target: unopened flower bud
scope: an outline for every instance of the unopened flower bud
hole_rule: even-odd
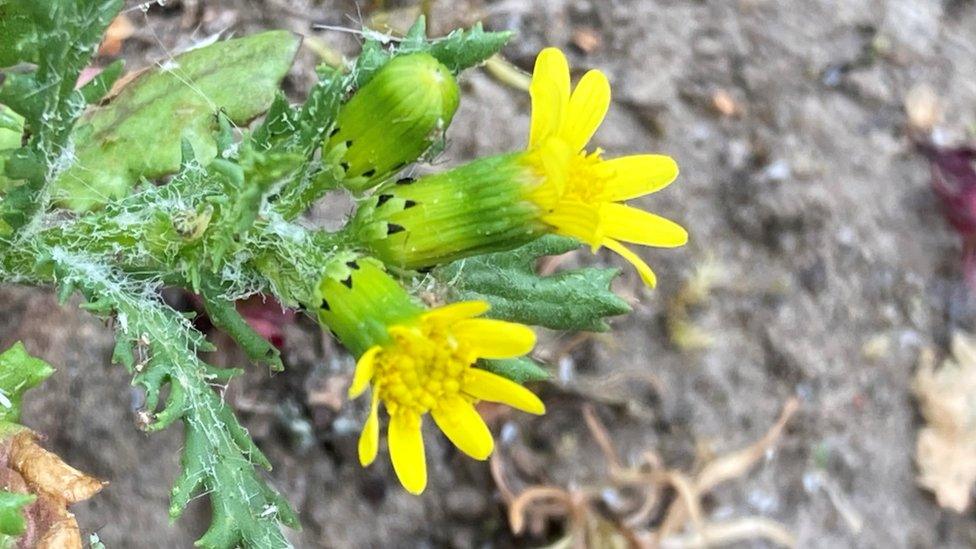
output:
[[[327,154],[341,164],[346,173],[345,186],[354,192],[367,189],[408,164],[415,161],[439,139],[451,121],[459,103],[459,89],[453,74],[435,58],[424,52],[394,57],[385,65],[341,108],[326,147]]]

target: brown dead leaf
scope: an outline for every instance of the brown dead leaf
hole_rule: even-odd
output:
[[[574,30],[572,38],[573,44],[586,54],[599,50],[602,45],[602,38],[595,30],[589,27],[581,27]]]
[[[326,379],[309,390],[307,394],[307,404],[312,407],[323,406],[334,412],[338,412],[347,399],[347,389],[351,381],[350,376],[343,375],[339,376],[332,376]]]
[[[43,449],[37,442],[36,436],[31,431],[24,429],[0,442],[0,489],[37,495],[37,499],[26,508],[27,531],[19,540],[20,546],[42,549],[73,549],[82,547],[81,533],[74,515],[66,508],[70,505],[88,499],[105,487],[104,483],[69,466],[56,455]]]
[[[916,449],[916,459],[919,469],[918,484],[934,492],[939,505],[962,513],[969,507],[971,490],[976,478],[976,341],[969,335],[957,331],[953,336],[951,344],[951,356],[944,360],[941,367],[936,370],[932,350],[926,350],[922,354],[913,387],[927,425],[919,431]]]
[[[119,15],[114,19],[106,30],[104,38],[98,50],[98,56],[113,56],[118,55],[125,40],[132,36],[135,31],[135,27],[124,13]]]
[[[713,106],[722,116],[730,117],[739,115],[742,111],[741,107],[731,94],[730,92],[724,89],[720,89],[713,93],[712,100]]]

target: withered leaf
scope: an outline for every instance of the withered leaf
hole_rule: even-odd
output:
[[[33,495],[37,499],[24,507],[26,529],[18,541],[18,547],[35,547],[41,549],[70,549],[82,547],[82,537],[74,515],[68,510],[68,506],[90,498],[104,487],[104,483],[79,471],[68,465],[56,455],[42,448],[37,442],[36,435],[29,430],[23,428],[17,431],[7,430],[8,437],[0,441],[0,491]]]
[[[916,459],[919,469],[918,484],[934,492],[940,506],[964,513],[970,504],[972,487],[976,479],[976,340],[971,336],[957,331],[952,337],[951,354],[937,370],[933,353],[928,350],[923,353],[913,387],[927,425],[919,431],[916,449]]]

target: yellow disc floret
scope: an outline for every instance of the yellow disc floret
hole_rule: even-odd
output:
[[[534,394],[514,382],[473,366],[479,358],[497,359],[521,356],[530,351],[535,343],[534,333],[527,326],[498,320],[475,318],[488,310],[487,302],[473,301],[453,304],[423,313],[411,321],[389,327],[389,342],[369,348],[359,359],[349,393],[355,398],[372,385],[372,402],[370,412],[359,441],[359,457],[365,467],[377,456],[379,431],[378,406],[382,401],[390,417],[388,436],[391,457],[397,476],[408,491],[419,494],[426,487],[426,468],[421,429],[423,416],[429,413],[451,442],[465,453],[477,459],[486,459],[493,450],[493,440],[490,432],[473,405],[480,400],[501,402],[530,413],[544,413],[544,405]]]

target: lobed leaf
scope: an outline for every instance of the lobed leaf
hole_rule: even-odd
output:
[[[205,340],[182,315],[163,304],[154,293],[136,289],[139,285],[122,274],[89,257],[60,248],[48,251],[59,283],[72,285],[82,291],[94,311],[117,316],[117,340],[128,342],[121,347],[140,346],[147,359],[133,368],[136,372],[133,383],[142,387],[146,392],[145,429],[156,432],[180,420],[184,426],[185,437],[181,472],[172,491],[170,513],[176,519],[191,499],[205,493],[210,500],[213,512],[211,527],[196,544],[209,548],[254,547],[269,548],[290,547],[279,528],[281,524],[298,528],[298,519],[284,498],[268,486],[255,467],[271,468],[269,462],[250,437],[216,389],[241,370],[216,368],[198,359],[197,352],[208,347]],[[165,404],[159,404],[165,393]]]
[[[616,269],[586,268],[561,272],[548,276],[539,276],[536,272],[536,262],[540,257],[564,253],[579,248],[580,244],[572,239],[551,235],[538,239],[515,250],[488,254],[459,261],[434,270],[435,278],[446,284],[457,300],[485,300],[493,306],[487,315],[496,318],[554,329],[604,331],[610,328],[603,318],[630,312],[630,307],[610,290],[610,282],[620,271]]]
[[[457,29],[445,37],[428,41],[420,42],[416,37],[421,36],[417,29],[418,25],[424,24],[422,16],[408,34],[406,39],[401,45],[399,52],[406,53],[413,51],[425,51],[429,53],[456,74],[464,70],[481,64],[500,51],[513,35],[511,31],[495,32],[486,32],[480,22],[469,29]]]

